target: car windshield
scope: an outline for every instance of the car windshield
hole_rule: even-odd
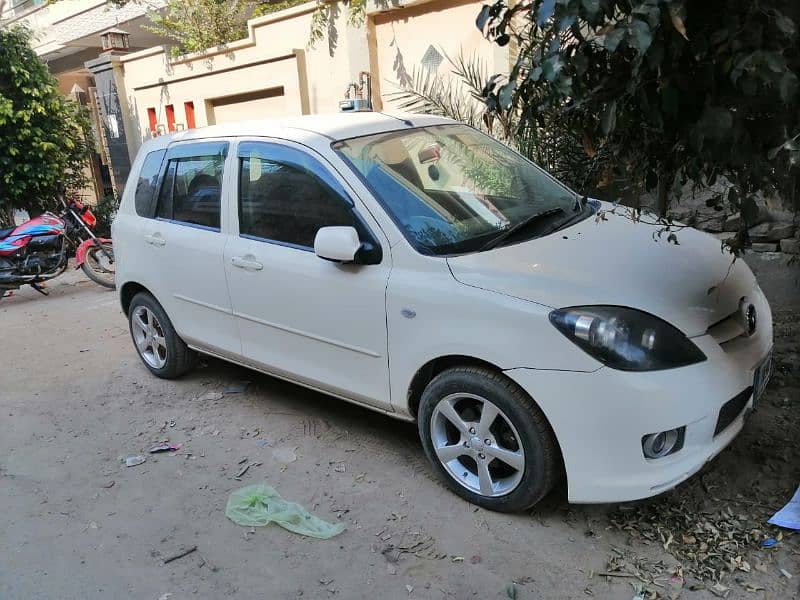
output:
[[[572,221],[583,209],[578,196],[539,168],[496,140],[466,125],[438,125],[366,136],[337,142],[334,147],[363,179],[410,241],[420,252],[438,255],[472,252],[499,244],[544,234],[556,228],[560,222]]]

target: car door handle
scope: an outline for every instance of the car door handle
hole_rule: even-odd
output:
[[[255,271],[259,271],[263,269],[263,264],[257,261],[251,256],[244,257],[234,256],[231,260],[232,265],[239,268]]]
[[[147,243],[154,246],[162,247],[166,244],[166,240],[159,234],[153,234],[151,235],[145,235],[144,238]]]

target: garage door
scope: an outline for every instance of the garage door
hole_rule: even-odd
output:
[[[248,120],[287,116],[286,100],[283,87],[278,87],[242,94],[208,99],[208,124],[218,124]]]

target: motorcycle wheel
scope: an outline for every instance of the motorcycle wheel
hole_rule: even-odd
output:
[[[115,269],[114,262],[110,261],[97,245],[88,248],[85,259],[81,266],[82,270],[90,280],[104,287],[111,289],[115,289]],[[113,245],[104,242],[101,247],[113,257]]]

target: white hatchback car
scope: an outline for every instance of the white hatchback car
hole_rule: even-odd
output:
[[[215,126],[158,137],[142,145],[113,227],[119,296],[139,355],[152,374],[172,379],[192,368],[197,351],[267,373],[409,421],[416,421],[425,452],[448,485],[467,500],[493,510],[518,511],[538,502],[565,472],[570,501],[607,502],[647,497],[673,487],[693,474],[735,437],[769,377],[772,336],[770,308],[747,265],[722,252],[718,240],[690,228],[679,233],[679,245],[654,241],[654,228],[619,216],[595,219],[603,204],[579,196],[507,147],[467,126],[433,116],[353,113]]]

